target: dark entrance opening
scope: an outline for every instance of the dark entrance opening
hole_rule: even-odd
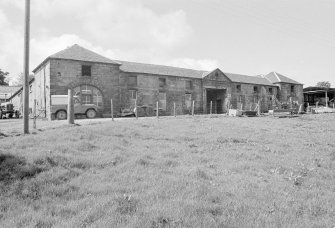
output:
[[[212,113],[221,114],[225,112],[226,112],[225,106],[224,106],[226,90],[224,89],[206,89],[207,105],[207,113],[210,113],[211,103],[212,101]]]

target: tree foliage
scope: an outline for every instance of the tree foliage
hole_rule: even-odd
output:
[[[331,83],[328,81],[320,81],[322,82],[318,82],[316,85],[316,87],[330,88],[331,87]]]
[[[22,86],[24,83],[24,74],[21,72],[17,77],[12,80],[12,82],[11,82],[13,86]],[[33,79],[34,76],[31,73],[28,78],[28,82],[29,81],[32,79]]]
[[[7,80],[6,82],[6,77],[10,74],[7,72],[5,72],[0,69],[0,85],[8,85]]]

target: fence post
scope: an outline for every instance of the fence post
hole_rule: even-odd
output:
[[[137,102],[137,98],[136,96],[135,103],[135,114],[137,120],[138,118],[138,111]]]
[[[112,121],[114,121],[114,112],[113,105],[113,101],[111,98],[111,113]]]
[[[33,128],[36,129],[36,104],[37,102],[35,98],[34,100],[34,104],[33,117],[34,117],[33,120]]]
[[[74,124],[74,108],[73,95],[73,91],[72,89],[68,89],[68,103],[67,114],[68,124]]]
[[[194,116],[194,99],[192,102],[192,116]]]
[[[212,101],[210,101],[210,114],[212,114]]]
[[[259,117],[261,114],[261,103],[259,99],[258,101],[257,114]]]
[[[159,103],[157,100],[156,105],[156,114],[158,120],[159,118]]]
[[[174,101],[174,117],[176,117],[176,105]]]

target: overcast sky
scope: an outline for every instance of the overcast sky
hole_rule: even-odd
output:
[[[276,71],[308,86],[314,85],[319,81],[329,81],[335,87],[335,0],[31,0],[31,38],[30,71],[47,57],[76,43],[112,59],[169,65],[204,70],[212,70],[218,67],[225,72],[253,75],[266,74],[272,71]],[[14,76],[23,71],[23,44],[24,0],[0,0],[0,68]]]

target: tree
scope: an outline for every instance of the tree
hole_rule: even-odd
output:
[[[322,82],[318,82],[316,85],[316,87],[318,87],[327,88],[327,89],[331,87],[331,83],[328,81],[320,81]]]
[[[24,83],[24,75],[21,71],[17,77],[13,78],[12,82],[11,82],[13,86],[22,86]],[[29,81],[35,77],[31,74],[28,77],[28,81]]]
[[[7,81],[6,80],[7,75],[9,75],[9,73],[7,72],[5,72],[0,69],[0,85],[8,85]]]

